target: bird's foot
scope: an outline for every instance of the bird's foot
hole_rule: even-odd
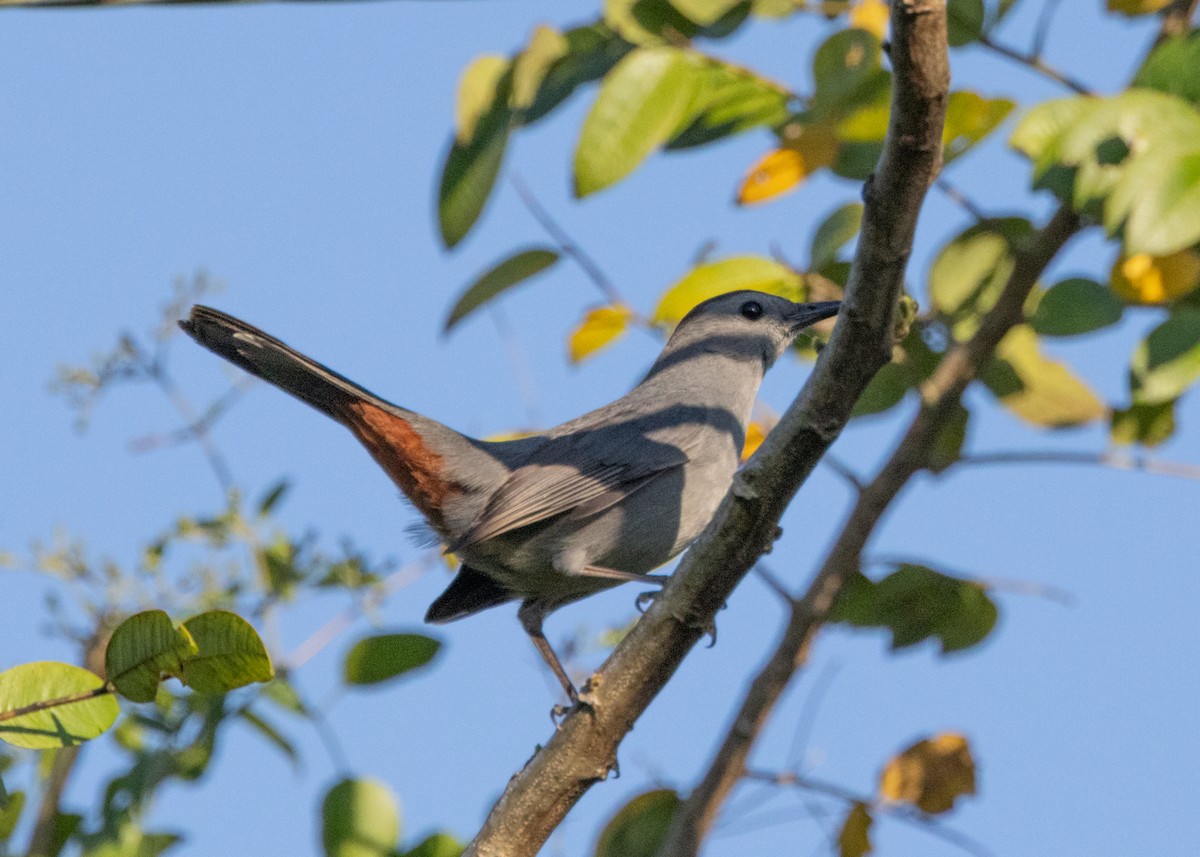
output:
[[[710,638],[708,649],[716,645],[717,633],[715,618],[700,618],[694,615],[682,615],[678,613],[672,612],[672,617],[681,624],[689,628],[701,631],[702,635]],[[660,595],[660,591],[648,591],[639,594],[635,601],[635,607],[640,613],[645,614]],[[722,604],[721,610],[725,608],[726,604]]]

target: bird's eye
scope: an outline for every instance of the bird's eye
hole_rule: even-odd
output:
[[[749,320],[757,320],[763,315],[763,307],[756,301],[748,301],[740,307],[740,314],[745,318]]]

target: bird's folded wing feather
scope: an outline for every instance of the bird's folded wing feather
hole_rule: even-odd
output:
[[[686,445],[674,446],[641,439],[625,445],[624,449],[592,449],[604,438],[584,435],[552,442],[537,452],[529,462],[517,469],[491,499],[484,513],[450,550],[458,550],[517,529],[570,512],[598,513],[629,496],[657,476],[683,466],[689,459]],[[590,462],[581,466],[563,463],[565,461]]]

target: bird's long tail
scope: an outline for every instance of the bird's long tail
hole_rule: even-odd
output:
[[[391,409],[395,408],[369,391],[246,322],[209,307],[197,305],[192,308],[189,319],[179,322],[182,329],[201,345],[250,373],[274,385],[343,423],[349,423],[353,418],[346,408],[350,404],[364,402]]]

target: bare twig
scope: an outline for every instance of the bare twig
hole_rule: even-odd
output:
[[[1034,53],[1025,53],[1001,43],[997,43],[985,34],[980,36],[977,42],[998,54],[1026,66],[1078,94],[1083,95],[1092,95],[1096,94],[1090,87],[1067,74],[1051,66]]]
[[[908,0],[892,4],[892,60],[896,72],[889,132],[875,178],[866,185],[863,225],[840,319],[807,384],[758,451],[743,468],[711,524],[690,551],[645,616],[633,628],[583,690],[588,702],[573,709],[546,745],[511,780],[466,853],[470,857],[519,857],[534,854],[583,793],[613,768],[617,745],[677,668],[724,601],[774,539],[779,518],[818,460],[844,427],[855,402],[875,372],[891,358],[894,316],[922,200],[940,165],[942,131],[949,86],[944,1]]]
[[[609,303],[629,306],[613,283],[607,276],[596,261],[561,227],[541,204],[519,175],[513,174],[510,180],[519,197],[529,212],[557,245],[561,252],[574,260],[580,267]]]
[[[368,610],[383,603],[394,593],[410,585],[437,562],[437,553],[431,551],[416,561],[394,571],[360,601],[334,615],[289,653],[278,668],[282,672],[292,671],[304,664],[335,640]]]
[[[944,194],[953,202],[961,207],[976,221],[984,221],[988,217],[986,213],[955,185],[947,180],[944,175],[940,175],[935,181],[935,187]]]
[[[1050,451],[1007,451],[962,455],[954,465],[1044,464],[1088,465],[1200,481],[1200,465],[1160,460],[1146,456],[1112,451],[1102,452]]]
[[[885,802],[853,791],[837,785],[791,772],[774,773],[750,770],[744,774],[747,779],[814,792],[838,799],[848,804],[863,804],[876,814],[884,814],[913,825],[978,857],[992,857],[992,853],[982,844],[963,833],[941,823],[936,817],[907,806]]]

